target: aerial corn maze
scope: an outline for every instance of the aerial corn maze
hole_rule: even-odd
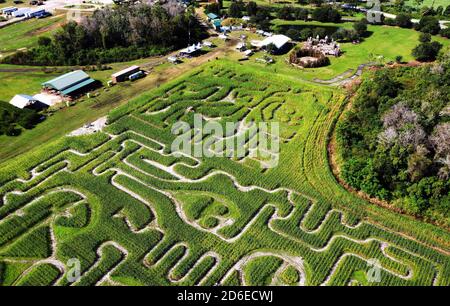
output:
[[[307,83],[223,60],[207,64],[180,78],[150,92],[111,112],[104,130],[90,135],[65,137],[39,151],[24,156],[0,170],[0,285],[11,285],[268,285],[450,285],[449,241],[438,237],[431,225],[422,226],[410,218],[402,217],[359,198],[341,187],[336,181],[328,165],[327,144],[336,121],[346,104],[346,97],[339,89]],[[192,123],[195,115],[201,115],[204,122],[240,122],[233,131],[221,139],[193,130],[187,131],[192,135],[191,146],[201,145],[212,152],[219,150],[221,142],[244,135],[238,144],[246,153],[239,157],[233,155],[202,157],[174,152],[170,147],[177,136],[172,133],[173,123],[181,121]],[[263,161],[253,154],[251,127],[262,121],[280,123],[280,148],[278,164],[274,167],[261,167]],[[379,266],[379,280],[371,283],[364,274],[375,261]],[[72,282],[68,276],[73,259],[80,262],[80,276]]]

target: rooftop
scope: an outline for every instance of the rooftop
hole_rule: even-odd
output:
[[[209,19],[215,19],[219,18],[216,14],[210,13],[208,13],[207,16]]]
[[[267,46],[271,44],[275,45],[277,49],[280,49],[281,48],[292,39],[284,35],[274,35],[269,37],[268,37],[261,41],[253,41],[251,42],[253,46],[260,47]]]
[[[116,77],[124,74],[131,73],[129,72],[133,71],[137,69],[140,69],[140,67],[136,65],[134,65],[132,66],[117,72],[113,74],[112,73],[112,77]]]
[[[56,78],[43,83],[42,82],[42,86],[49,87],[59,91],[62,91],[69,88],[90,78],[88,74],[81,70],[77,70],[63,75]]]
[[[28,95],[21,94],[17,94],[11,99],[10,104],[11,104],[18,108],[22,109],[32,104],[36,99]]]

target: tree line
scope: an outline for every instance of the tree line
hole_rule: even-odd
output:
[[[170,1],[162,5],[154,5],[142,4],[121,6],[96,10],[92,16],[84,18],[79,24],[73,21],[67,23],[51,38],[40,38],[37,46],[28,51],[20,52],[6,58],[4,62],[15,64],[46,65],[84,65],[122,61],[126,61],[163,53],[173,49],[182,47],[200,40],[203,34],[201,27],[192,10],[186,9],[177,2]]]
[[[342,178],[353,187],[370,195],[389,201],[397,207],[412,214],[450,226],[450,53],[442,52],[437,63],[418,68],[404,67],[397,69],[383,69],[375,72],[366,78],[358,90],[356,97],[352,102],[352,108],[338,125],[337,136],[342,160],[341,171]]]

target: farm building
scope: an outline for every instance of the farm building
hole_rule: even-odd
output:
[[[179,59],[175,56],[170,56],[167,58],[168,62],[169,62],[173,64],[177,64],[179,61]]]
[[[33,97],[28,95],[21,94],[17,94],[19,95],[16,95],[11,99],[10,104],[18,108],[22,109],[26,108],[39,110],[47,107],[47,105],[39,101]]]
[[[213,43],[209,41],[204,41],[203,44],[205,47],[209,47],[209,48],[213,47]]]
[[[128,77],[131,75],[140,71],[140,67],[135,65],[130,67],[129,67],[113,74],[111,75],[113,83],[123,82],[124,81],[128,80]]]
[[[221,30],[221,26],[222,22],[220,19],[216,19],[212,21],[212,24],[214,28],[216,31],[220,31]]]
[[[200,43],[198,44],[193,44],[192,46],[188,46],[187,48],[180,50],[180,55],[183,56],[191,56],[196,54],[202,49],[202,45]]]
[[[17,18],[18,17],[24,17],[26,14],[27,13],[31,11],[31,9],[27,8],[21,8],[17,10],[13,12],[12,11],[12,16]]]
[[[36,9],[34,10],[30,10],[30,11],[25,13],[25,16],[28,18],[32,18],[44,16],[48,13],[44,10],[46,9]]]
[[[251,41],[251,45],[258,48],[264,49],[268,46],[270,45],[274,45],[278,52],[284,49],[291,40],[290,38],[284,35],[273,35],[269,37],[268,37],[261,41],[255,40]]]
[[[212,13],[208,13],[207,15],[208,21],[211,21],[219,18],[216,14]]]
[[[46,82],[42,83],[44,90],[49,92],[53,92],[62,96],[73,96],[81,92],[86,90],[94,84],[95,80],[91,78],[88,74],[81,70],[76,70]]]
[[[18,8],[16,7],[7,7],[2,9],[1,10],[3,15],[12,15],[13,13],[14,12],[18,10]]]

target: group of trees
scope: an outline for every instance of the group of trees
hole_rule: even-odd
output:
[[[21,133],[22,128],[29,129],[35,126],[41,120],[41,116],[36,111],[28,109],[21,109],[17,108],[9,103],[0,101],[0,135],[16,136]]]
[[[420,44],[413,49],[412,51],[412,55],[419,61],[434,61],[436,58],[439,52],[443,46],[441,43],[435,41],[431,41],[431,34],[427,33],[421,33],[420,37],[419,38]]]
[[[406,0],[395,0],[394,5],[389,7],[390,9],[394,9],[394,12],[399,13],[416,13],[422,16],[429,16],[446,17],[450,17],[450,5],[446,6],[446,7],[441,5],[434,7],[435,6],[429,7],[423,4],[423,0],[414,0],[419,7],[414,7],[406,4]]]
[[[439,34],[444,37],[450,38],[450,28],[441,28],[438,17],[432,16],[425,16],[420,19],[419,23],[412,23],[412,15],[405,13],[399,13],[394,20],[388,18],[384,20],[384,24],[394,26],[398,26],[404,28],[413,28],[418,31],[435,35]]]
[[[307,9],[303,8],[298,8],[290,6],[283,6],[283,7],[279,9],[277,13],[277,17],[280,19],[289,20],[302,20],[307,21],[308,19],[309,12]]]
[[[448,106],[450,102],[450,55],[441,56],[440,61],[431,66],[425,66],[418,68],[403,67],[398,69],[385,69],[374,72],[372,76],[365,79],[358,91],[351,110],[338,125],[337,133],[340,150],[343,161],[341,172],[342,177],[348,184],[373,196],[390,201],[398,207],[410,213],[450,225],[450,110]]]
[[[340,22],[342,17],[339,11],[329,5],[325,5],[327,6],[321,6],[317,8],[312,11],[312,19],[321,22],[333,22],[335,23]]]
[[[187,10],[176,2],[170,1],[162,5],[151,5],[143,4],[120,6],[113,8],[107,8],[95,11],[91,17],[86,17],[81,23],[71,22],[66,24],[50,39],[41,39],[38,46],[27,52],[19,52],[5,59],[6,62],[17,64],[50,65],[82,65],[120,61],[124,61],[161,53],[168,50],[185,46],[189,43],[193,43],[201,39],[202,31],[200,26],[192,11]]]

